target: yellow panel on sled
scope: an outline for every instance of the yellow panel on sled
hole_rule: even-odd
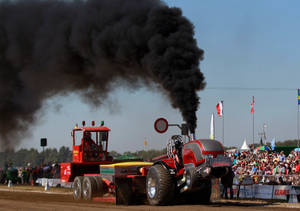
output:
[[[150,166],[154,164],[151,162],[121,162],[119,163],[109,164],[99,165],[102,167],[119,167],[134,166]]]

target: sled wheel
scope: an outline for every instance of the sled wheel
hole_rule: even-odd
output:
[[[93,196],[95,196],[97,191],[97,185],[95,179],[92,177],[86,176],[88,177],[84,177],[82,185],[82,195],[83,199],[88,200],[92,200]]]
[[[96,196],[101,197],[103,196],[105,192],[106,192],[105,187],[102,180],[102,177],[98,176],[93,176],[93,177],[96,182],[97,191],[96,192]]]
[[[76,177],[75,177],[73,185],[73,197],[75,200],[79,200],[82,199],[82,188],[83,176],[78,176]]]

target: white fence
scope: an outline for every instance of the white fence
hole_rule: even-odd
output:
[[[47,182],[50,187],[60,187],[71,188],[73,183],[71,182],[61,182],[61,180],[60,179],[56,179],[42,178],[38,178],[36,181],[36,183],[42,186],[45,186]]]

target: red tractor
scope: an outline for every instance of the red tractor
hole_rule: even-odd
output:
[[[147,162],[138,162],[112,163],[110,159],[101,159],[98,161],[88,161],[93,163],[102,162],[97,173],[92,172],[82,171],[85,174],[70,174],[76,176],[73,186],[73,193],[74,199],[78,199],[107,201],[111,201],[117,204],[129,204],[144,201],[146,198],[151,205],[166,205],[172,203],[177,199],[182,198],[192,202],[204,203],[209,202],[211,193],[211,179],[223,177],[228,171],[232,164],[231,158],[224,157],[224,150],[222,144],[215,140],[203,139],[191,140],[185,125],[178,126],[182,129],[182,135],[178,135],[172,136],[167,145],[167,154],[156,158],[151,163]],[[164,119],[160,118],[155,123],[155,129],[161,133],[166,132],[169,126],[175,126],[170,124]],[[82,152],[81,156],[84,158],[84,150],[78,149]],[[105,140],[107,145],[107,137],[99,140]],[[103,127],[98,131],[105,131]],[[73,147],[73,151],[78,148]],[[110,131],[107,128],[106,132]]]
[[[82,176],[87,173],[91,174],[95,173],[99,173],[99,165],[112,163],[112,158],[108,152],[108,138],[110,129],[104,126],[103,120],[99,126],[95,126],[95,122],[92,120],[92,126],[85,126],[85,120],[80,128],[76,125],[72,131],[71,135],[73,140],[73,161],[70,163],[61,163],[61,183],[69,182],[73,182],[76,176]]]
[[[229,169],[232,165],[232,162],[230,158],[224,156],[224,149],[221,143],[215,140],[205,139],[190,140],[187,130],[185,125],[179,126],[182,130],[182,135],[186,135],[186,139],[179,135],[172,136],[167,145],[167,155],[154,159],[154,163],[148,172],[146,182],[146,189],[148,201],[151,205],[165,205],[170,203],[179,197],[183,197],[184,199],[194,203],[205,203],[209,202],[211,193],[211,178],[219,178],[227,174]],[[156,130],[161,133],[166,131],[169,125],[165,119],[161,118],[156,121],[155,126]]]

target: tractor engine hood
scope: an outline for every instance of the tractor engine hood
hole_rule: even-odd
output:
[[[207,139],[198,139],[200,140],[191,141],[185,144],[183,148],[183,157],[184,163],[192,163],[196,166],[201,164],[205,162],[205,158],[208,156],[214,157],[215,158],[219,155],[223,155],[224,153],[224,149],[222,145],[219,141]]]
[[[224,156],[224,149],[222,145],[219,141],[207,139],[201,139],[199,140],[191,141],[184,145],[183,152],[183,157],[185,165],[185,168],[195,168],[194,173],[203,178],[212,176],[218,178],[226,174],[228,170],[232,165],[232,162],[230,158]]]

